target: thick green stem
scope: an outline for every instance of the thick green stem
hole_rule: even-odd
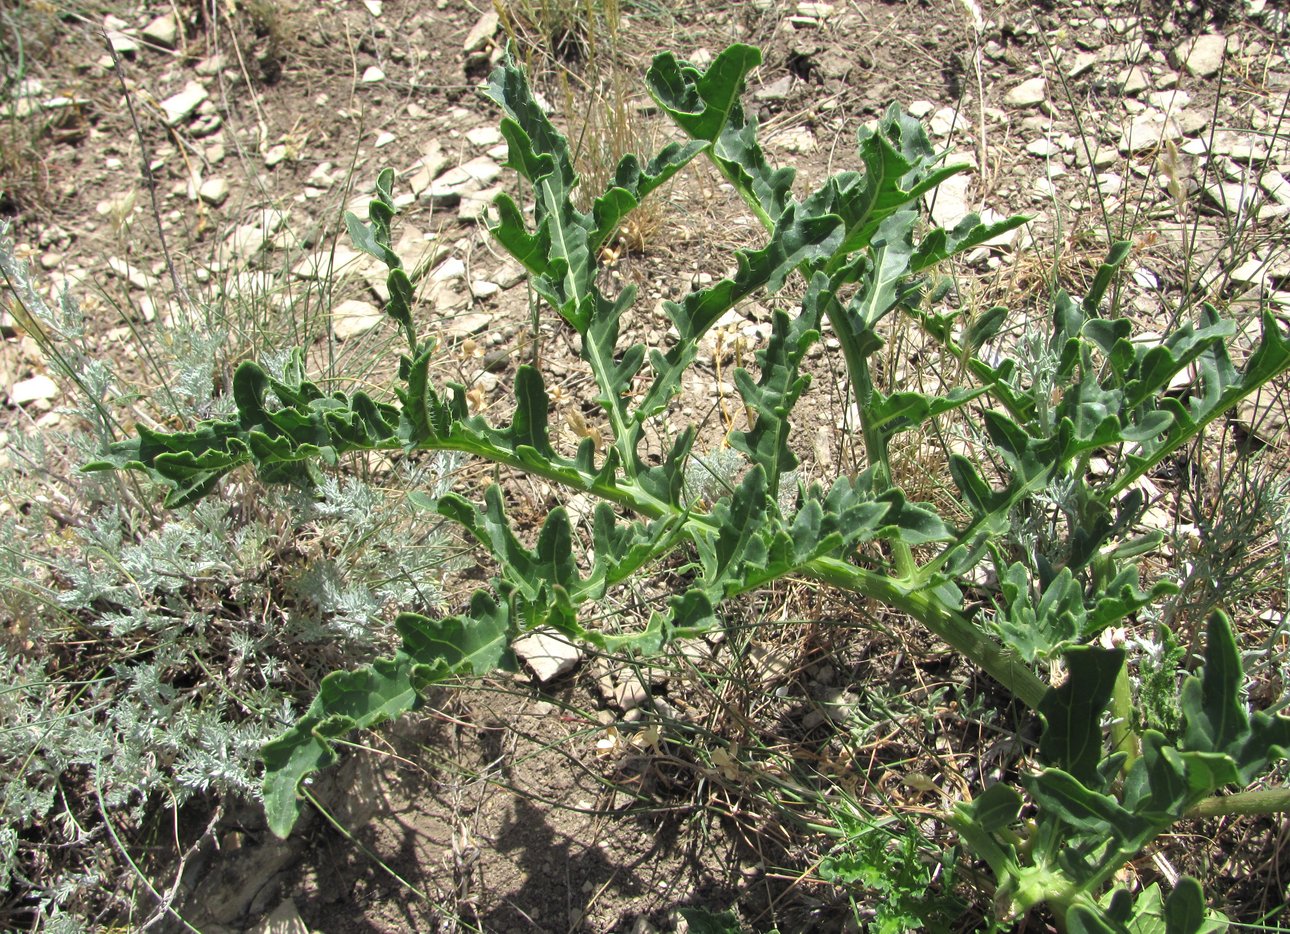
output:
[[[1290,811],[1290,787],[1240,792],[1232,795],[1209,797],[1199,802],[1188,811],[1185,816],[1195,818],[1246,815],[1263,815]]]
[[[896,579],[855,566],[835,558],[821,558],[809,563],[804,572],[816,579],[879,601],[912,617],[986,672],[1030,708],[1035,710],[1049,689],[1015,653],[1005,648],[975,626],[961,614],[942,605],[927,591],[907,591]]]

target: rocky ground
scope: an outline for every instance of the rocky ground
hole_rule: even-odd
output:
[[[505,18],[461,0],[416,3],[397,0],[262,1],[237,5],[63,4],[45,19],[23,6],[30,66],[7,87],[1,209],[49,295],[68,288],[90,315],[96,345],[124,380],[148,381],[136,334],[234,308],[247,352],[305,342],[315,363],[338,359],[388,372],[383,276],[347,242],[341,212],[363,213],[380,168],[397,170],[398,251],[419,282],[418,322],[444,339],[446,368],[469,385],[473,408],[505,417],[515,362],[540,351],[569,447],[598,428],[576,354],[551,320],[533,326],[523,272],[492,243],[486,228],[493,196],[516,189],[494,110],[477,90],[507,39]],[[695,4],[625,4],[614,75],[627,74],[632,130],[645,140],[671,139],[635,81],[655,51],[670,49],[700,65],[733,40],[757,44],[767,53],[748,90],[773,158],[797,166],[803,188],[852,163],[854,132],[896,101],[925,122],[950,159],[972,165],[929,200],[930,217],[946,227],[967,213],[1032,215],[1030,225],[974,252],[958,272],[963,301],[1030,306],[1053,278],[1078,292],[1113,238],[1133,241],[1122,298],[1148,336],[1206,300],[1255,320],[1259,309],[1290,316],[1290,63],[1287,13],[1275,3],[1045,2],[706,1]],[[670,930],[675,905],[735,906],[755,929],[840,930],[847,912],[839,894],[777,877],[775,868],[805,857],[790,840],[757,840],[752,822],[702,820],[695,774],[639,816],[607,778],[678,784],[663,758],[621,738],[614,725],[641,718],[647,699],[685,711],[691,687],[677,674],[643,678],[538,644],[527,647],[532,677],[445,700],[439,710],[387,739],[399,759],[357,756],[318,791],[352,839],[317,817],[288,843],[268,842],[253,807],[235,809],[185,869],[177,902],[200,931]],[[754,225],[712,173],[698,166],[667,191],[648,228],[616,245],[605,273],[642,288],[627,337],[662,347],[670,338],[659,303],[725,272],[730,250],[756,240]],[[40,350],[10,312],[0,310],[0,432],[37,432],[59,422],[60,388]],[[729,370],[769,335],[769,309],[754,301],[716,329],[680,406],[685,417],[710,411],[714,439],[736,415]],[[802,467],[825,476],[845,456],[848,412],[821,392]],[[815,713],[856,706],[851,680],[810,663]],[[1283,398],[1267,392],[1244,409],[1245,430],[1272,442],[1287,422]],[[553,79],[542,85],[559,123],[580,127],[588,96]],[[762,650],[766,685],[802,662],[796,647],[769,640]],[[934,646],[912,646],[921,663],[936,664]]]

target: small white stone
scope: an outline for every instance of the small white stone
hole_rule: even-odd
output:
[[[120,55],[131,55],[139,51],[140,46],[137,40],[121,31],[114,29],[108,29],[105,34],[112,50]]]
[[[374,143],[374,147],[379,149],[389,145],[396,141],[396,135],[387,131],[379,134]]]
[[[1042,138],[1031,142],[1026,146],[1026,150],[1029,154],[1041,157],[1048,157],[1060,152],[1060,147],[1050,139]]]
[[[1150,105],[1164,112],[1178,111],[1186,107],[1192,101],[1192,95],[1185,91],[1177,89],[1167,89],[1153,92],[1147,95],[1147,100]]]
[[[952,132],[970,129],[970,120],[968,116],[951,107],[945,107],[936,111],[929,120],[929,127],[933,135],[940,136],[949,136]]]
[[[161,102],[161,106],[165,114],[167,125],[171,127],[177,126],[190,116],[209,96],[207,90],[200,84],[196,82],[188,82],[182,91]]]
[[[109,257],[107,262],[110,271],[122,278],[126,279],[132,286],[143,291],[147,291],[156,287],[158,282],[155,277],[117,257]]]
[[[935,106],[932,102],[924,100],[919,100],[911,103],[908,108],[908,113],[919,120],[926,116],[934,110]]]
[[[1209,200],[1230,215],[1245,214],[1253,204],[1258,190],[1252,186],[1235,183],[1218,183],[1204,188],[1205,193]]]
[[[476,52],[483,51],[496,33],[500,25],[500,18],[498,12],[490,6],[476,23],[467,36],[463,44],[463,52],[468,55]]]
[[[1290,205],[1290,182],[1280,172],[1272,171],[1267,171],[1260,177],[1260,183],[1265,192],[1279,205]]]
[[[430,282],[444,282],[454,279],[459,279],[465,275],[466,269],[464,261],[456,257],[450,257],[438,266],[430,275]]]
[[[460,167],[464,173],[483,187],[490,185],[500,177],[502,170],[493,160],[487,157],[482,156],[471,160]]]
[[[382,69],[377,66],[372,65],[365,70],[361,78],[361,82],[367,84],[379,83],[385,80],[385,74]]]
[[[364,0],[364,5],[373,18],[379,18],[382,13],[382,0]]]
[[[481,312],[473,312],[455,315],[443,322],[443,332],[450,339],[460,339],[481,333],[491,325],[493,320],[493,315]],[[443,308],[450,310],[454,307],[463,307],[470,302],[468,297],[461,296],[459,301],[450,297],[458,294],[444,290],[442,300]]]
[[[940,227],[951,229],[969,212],[968,195],[970,181],[967,173],[961,173],[950,177],[944,181],[935,189],[923,196],[929,207],[933,222]],[[954,161],[952,156],[949,161]]]
[[[562,635],[552,629],[538,629],[523,635],[512,644],[512,651],[528,665],[540,683],[546,683],[572,670],[582,658],[582,651]]]
[[[1023,82],[1010,90],[1005,96],[1005,104],[1015,107],[1023,107],[1034,106],[1042,103],[1046,100],[1047,84],[1046,79],[1042,77],[1036,77]]]
[[[1121,72],[1118,79],[1123,92],[1131,95],[1140,93],[1150,87],[1147,75],[1141,67],[1135,65]]]
[[[1227,43],[1226,37],[1218,34],[1206,34],[1186,41],[1177,46],[1174,51],[1175,64],[1194,76],[1203,77],[1212,77],[1221,70]]]
[[[1098,54],[1090,52],[1081,52],[1074,56],[1066,73],[1068,78],[1073,79],[1080,77],[1090,71],[1099,60]]]
[[[485,149],[498,144],[503,138],[499,130],[491,126],[483,126],[468,130],[465,134],[466,139],[474,146]]]
[[[147,41],[167,49],[171,49],[175,47],[178,35],[178,24],[174,13],[170,12],[161,15],[156,18],[145,27],[142,34]]]
[[[352,299],[341,302],[332,309],[332,330],[335,337],[342,341],[358,336],[370,330],[381,322],[382,312],[369,302]]]
[[[48,375],[38,374],[27,379],[16,382],[11,386],[8,394],[10,406],[21,406],[41,402],[47,402],[59,396],[61,391],[57,385]]]
[[[206,203],[216,206],[222,205],[229,195],[230,189],[228,182],[222,178],[213,178],[205,181],[201,184],[198,193],[200,199]]]
[[[266,167],[273,168],[284,161],[287,156],[287,147],[283,144],[276,144],[267,151],[264,156],[264,160]]]
[[[1146,111],[1133,119],[1124,129],[1117,147],[1121,153],[1128,154],[1152,149],[1166,141],[1177,141],[1183,137],[1183,132],[1175,120],[1155,111]]]

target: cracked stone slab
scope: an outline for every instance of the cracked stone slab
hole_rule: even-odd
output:
[[[511,648],[514,652],[533,672],[539,682],[544,684],[573,670],[583,657],[582,650],[552,629],[537,629],[515,640]]]
[[[161,106],[164,111],[167,125],[171,127],[175,127],[182,123],[196,111],[199,106],[209,98],[209,94],[205,87],[194,81],[190,81],[185,86],[183,90],[161,102]]]

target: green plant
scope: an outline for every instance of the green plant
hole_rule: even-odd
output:
[[[536,368],[518,367],[514,416],[502,429],[468,413],[463,386],[430,383],[435,342],[419,339],[412,317],[413,288],[391,242],[393,172],[381,172],[367,222],[346,218],[356,245],[388,265],[389,312],[405,342],[394,401],[320,390],[296,356],[282,379],[247,361],[232,380],[238,414],[177,433],[142,429],[133,441],[112,443],[94,469],[140,469],[168,486],[172,507],[204,498],[234,469],[253,464],[264,479],[317,489],[328,466],[358,452],[431,450],[463,453],[599,501],[585,549],[564,506],[551,509],[531,548],[516,537],[501,485],[490,486],[479,505],[453,493],[416,498],[424,508],[457,522],[493,556],[496,574],[459,617],[398,616],[401,650],[366,667],[327,675],[306,715],[265,749],[265,806],[272,830],[286,835],[297,818],[299,783],[336,759],[335,740],[411,710],[430,684],[510,665],[509,643],[524,631],[545,625],[602,651],[654,656],[664,644],[719,628],[722,603],[789,576],[814,580],[898,610],[922,624],[1044,718],[1039,771],[1022,779],[1038,816],[1018,830],[1022,798],[1006,784],[995,784],[950,818],[999,878],[998,910],[1004,918],[1046,902],[1068,930],[1123,930],[1155,909],[1149,897],[1106,892],[1117,865],[1194,808],[1240,807],[1213,792],[1252,783],[1290,742],[1290,718],[1245,711],[1232,628],[1220,613],[1211,617],[1204,675],[1185,682],[1178,735],[1134,730],[1124,651],[1091,645],[1100,634],[1177,589],[1166,580],[1142,589],[1136,560],[1160,546],[1162,534],[1136,532],[1146,501],[1137,484],[1242,399],[1290,368],[1290,347],[1269,314],[1258,347],[1239,371],[1224,347],[1235,328],[1209,306],[1155,344],[1134,341],[1131,321],[1102,315],[1102,301],[1129,249],[1116,243],[1082,300],[1057,292],[1048,329],[1022,367],[1002,331],[1007,310],[942,310],[928,274],[936,265],[1024,223],[1020,217],[984,225],[973,215],[951,231],[922,228],[919,199],[962,167],[943,165],[917,122],[894,108],[857,139],[863,172],[840,172],[800,200],[792,193],[793,169],[770,167],[739,101],[746,76],[761,60],[757,49],[735,44],[701,71],[663,53],[647,77],[650,93],[690,141],[669,144],[647,163],[629,155],[587,212],[577,209],[570,147],[534,100],[521,70],[506,62],[494,72],[486,93],[503,109],[510,164],[533,189],[532,224],[509,195],[498,196],[495,238],[529,271],[534,290],[575,333],[609,430],[603,451],[587,438],[571,456],[557,450],[548,431],[549,396]],[[762,249],[738,251],[736,272],[665,307],[679,338],[667,349],[620,345],[620,325],[636,293],[604,294],[597,273],[600,250],[623,216],[700,154],[706,155],[769,231]],[[728,437],[743,462],[714,503],[692,498],[696,427],[671,430],[672,406],[704,335],[728,309],[762,289],[779,296],[797,275],[802,286],[796,310],[776,309],[769,343],[733,380],[754,420]],[[865,467],[826,486],[791,483],[797,460],[790,417],[811,380],[803,365],[826,320],[839,344],[859,420]],[[894,480],[890,452],[900,436],[956,418],[983,424],[985,454],[949,453],[957,527],[927,504],[909,501]],[[892,316],[903,317],[960,364],[965,384],[941,392],[881,391],[873,366]],[[688,583],[635,632],[588,624],[607,591],[682,548],[689,554]],[[1163,901],[1169,931],[1198,931],[1205,925],[1198,885],[1188,880]],[[1002,583],[993,607],[970,609],[962,596],[966,575],[988,556]],[[1050,688],[1030,666],[1063,664],[1067,680]],[[1198,373],[1183,398],[1162,395],[1178,373]],[[641,449],[669,436],[667,454],[650,460]],[[1087,468],[1095,453],[1113,465],[1096,479]],[[1101,719],[1111,710],[1109,749]]]
[[[868,930],[888,934],[911,930],[948,929],[950,919],[960,916],[962,907],[949,894],[953,886],[953,853],[945,853],[939,863],[925,856],[923,842],[916,830],[907,826],[885,826],[861,815],[843,814],[839,819],[842,841],[820,864],[819,873],[823,879],[854,889],[859,898],[852,898],[852,907],[859,923],[862,906],[868,909]],[[936,868],[945,870],[942,878],[936,879]],[[939,886],[939,891],[933,889],[934,880]]]

